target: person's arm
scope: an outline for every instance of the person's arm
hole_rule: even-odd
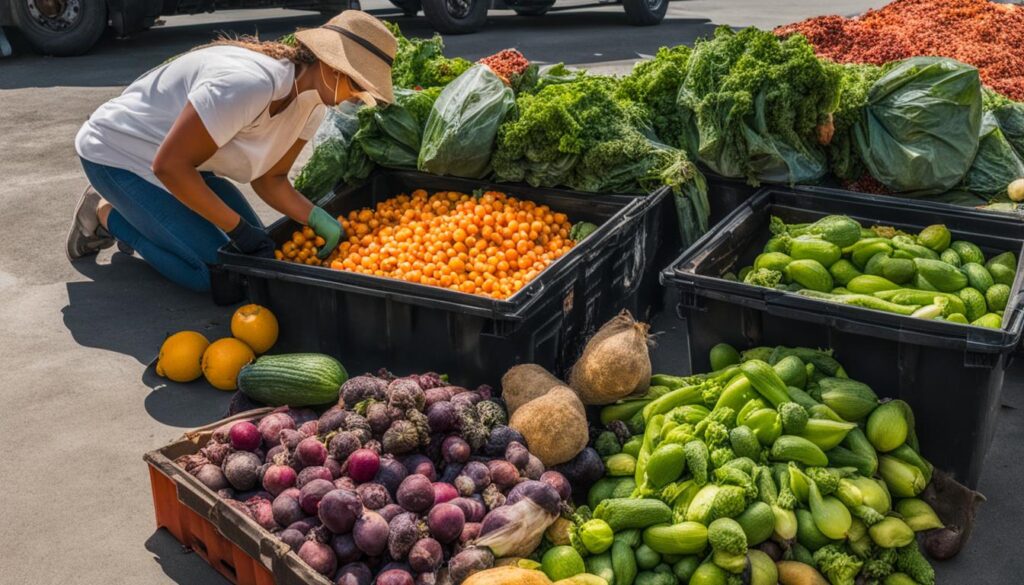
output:
[[[326,258],[336,247],[344,235],[344,231],[337,219],[321,208],[314,205],[293,187],[287,176],[297,157],[307,142],[300,139],[295,142],[282,158],[266,173],[250,183],[254,190],[268,205],[297,222],[311,227],[318,236],[324,238],[325,244],[316,252],[320,259]]]
[[[159,148],[152,163],[152,170],[154,174],[175,198],[226,233],[233,244],[241,253],[273,258],[274,243],[261,228],[249,224],[210,189],[198,171],[198,167],[216,153],[218,146],[191,103],[187,103]]]
[[[197,168],[216,153],[218,146],[191,103],[187,104],[173,125],[156,153],[152,165],[152,172],[178,200],[225,232],[229,232],[238,226],[241,217],[217,196],[207,185]]]
[[[305,140],[297,140],[279,161],[263,175],[252,181],[251,186],[258,196],[272,208],[295,221],[304,225],[308,223],[313,204],[293,187],[287,176],[296,159],[306,144]]]

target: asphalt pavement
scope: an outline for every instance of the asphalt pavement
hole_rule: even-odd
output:
[[[203,384],[166,384],[147,368],[167,333],[194,328],[213,338],[228,334],[230,310],[214,306],[208,297],[171,287],[140,259],[106,251],[96,259],[68,264],[62,249],[73,204],[86,184],[71,143],[85,117],[141,73],[172,56],[223,33],[276,37],[323,21],[317,14],[265,9],[168,18],[166,24],[127,40],[105,38],[89,56],[50,59],[22,51],[0,63],[0,295],[0,444],[5,445],[0,508],[0,584],[39,585],[77,583],[214,585],[226,581],[164,531],[155,527],[143,453],[163,445],[187,429],[217,420],[230,397]],[[824,12],[855,14],[879,2],[789,0],[785,2],[695,0],[673,3],[664,24],[653,28],[628,28],[618,6],[527,19],[497,11],[482,34],[445,38],[450,54],[474,59],[513,45],[537,61],[579,64],[610,73],[625,71],[634,60],[664,45],[689,43],[720,25],[769,27]],[[939,566],[940,583],[1019,583],[1024,570],[1019,548],[1024,540],[1024,510],[1018,497],[1024,453],[1024,402],[1019,385],[1007,385],[999,427],[979,489],[990,499],[982,506],[973,540],[958,558]],[[669,310],[656,319],[654,331],[662,331],[654,358],[657,370],[684,374],[685,328]],[[409,35],[430,34],[423,19],[396,18]],[[254,201],[264,219],[274,219],[274,212]],[[363,5],[379,10],[388,4],[375,0]]]

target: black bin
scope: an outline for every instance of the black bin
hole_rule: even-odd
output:
[[[494,383],[513,364],[533,361],[561,374],[578,356],[587,337],[624,307],[644,315],[654,300],[639,293],[643,287],[658,286],[658,271],[648,240],[657,241],[660,222],[656,212],[668,191],[662,190],[648,196],[597,195],[429,175],[415,172],[381,171],[362,185],[339,190],[321,205],[334,215],[373,205],[382,200],[418,189],[471,193],[479,189],[500,191],[545,205],[567,214],[573,222],[590,221],[600,227],[511,298],[500,300],[392,279],[248,256],[222,248],[219,255],[225,269],[244,278],[250,300],[270,308],[278,317],[281,332],[274,352],[317,351],[338,357],[352,375],[385,367],[399,373],[429,371],[447,372],[455,383]],[[299,225],[284,218],[267,229],[276,243],[285,242]]]
[[[950,471],[960,483],[976,487],[995,428],[1005,373],[1021,339],[1024,317],[1021,296],[1022,274],[1018,272],[1004,318],[1002,331],[916,318],[827,302],[723,279],[722,275],[750,264],[769,238],[768,221],[774,214],[788,223],[810,222],[829,214],[845,214],[866,225],[891,225],[913,233],[930,224],[945,223],[956,238],[976,242],[987,255],[1006,250],[1022,253],[1021,224],[1016,220],[961,208],[921,205],[881,196],[833,193],[828,197],[787,189],[771,188],[760,191],[662,273],[662,282],[680,289],[679,315],[686,320],[691,371],[709,371],[709,348],[722,341],[738,346],[781,345],[831,348],[852,377],[872,385],[879,396],[904,399],[913,407],[922,451],[938,468]]]

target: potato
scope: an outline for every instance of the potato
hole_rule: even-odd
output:
[[[588,342],[582,355],[573,367],[569,379],[570,385],[578,394],[583,404],[592,405],[609,404],[632,394],[644,392],[648,389],[651,375],[651,366],[648,345],[648,325],[634,320],[627,310],[606,323]]]
[[[586,447],[588,440],[588,426],[583,406],[575,392],[566,386],[558,386],[543,395],[521,406],[511,417],[509,426],[524,436],[530,453],[537,457],[547,468],[570,460]]]
[[[501,379],[502,395],[508,412],[510,416],[520,407],[534,399],[544,395],[553,388],[566,384],[554,376],[541,366],[532,363],[517,365],[508,370]]]

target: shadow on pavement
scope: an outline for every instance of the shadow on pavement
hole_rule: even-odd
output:
[[[146,411],[153,419],[170,426],[190,428],[202,426],[221,419],[225,416],[233,393],[218,390],[212,387],[203,379],[185,384],[172,382],[157,375],[155,371],[155,364],[151,364],[143,371],[142,382],[152,390],[146,397],[144,403]]]
[[[145,542],[146,550],[151,553],[169,579],[181,585],[222,585],[227,582],[201,558],[179,542],[167,531],[163,529],[157,529]]]
[[[668,18],[656,27],[634,27],[627,25],[621,8],[550,13],[540,18],[520,17],[504,11],[491,16],[484,30],[476,34],[444,37],[448,54],[475,60],[507,47],[516,47],[535,61],[579,64],[637,58],[639,54],[653,54],[661,46],[693,43],[697,38],[710,35],[714,28],[708,19]],[[289,33],[300,27],[316,27],[326,19],[322,15],[296,11],[295,16],[289,16],[157,27],[128,39],[116,39],[108,35],[88,55],[62,58],[43,57],[23,49],[3,62],[4,75],[0,76],[0,90],[33,87],[93,87],[124,86],[148,70],[175,55],[208,42],[222,34],[233,35],[257,34],[263,38],[274,39]],[[424,17],[385,17],[399,24],[407,36],[426,37],[434,34]],[[604,38],[604,43],[595,48],[594,37]]]

